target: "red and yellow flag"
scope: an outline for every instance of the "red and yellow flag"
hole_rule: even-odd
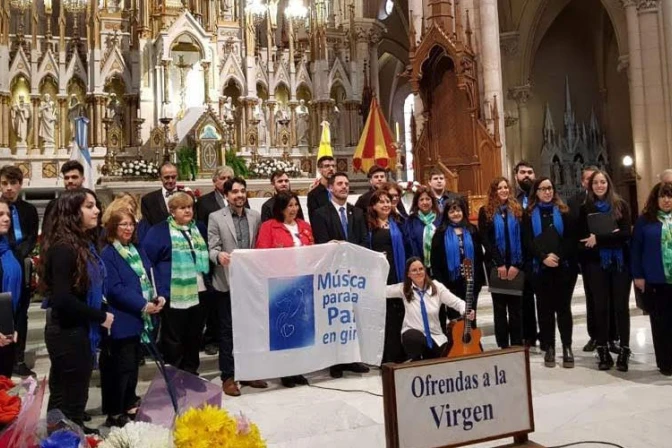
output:
[[[360,171],[366,173],[374,165],[378,165],[384,168],[394,168],[396,165],[396,148],[391,131],[388,124],[382,114],[379,106],[375,97],[371,101],[370,110],[361,136],[353,158],[353,166],[355,172]]]

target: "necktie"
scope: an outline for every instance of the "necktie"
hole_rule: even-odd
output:
[[[14,230],[14,234],[15,240],[17,244],[22,243],[23,237],[18,211],[15,205],[11,205],[12,221],[12,226]]]
[[[340,218],[344,236],[344,239],[347,240],[348,238],[348,223],[347,218],[345,212],[345,207],[341,206],[339,209]]]
[[[165,193],[165,197],[167,198],[171,196],[174,192],[174,190],[172,191],[166,191]]]
[[[424,332],[427,344],[430,349],[433,348],[433,341],[431,337],[431,333],[430,329],[428,316],[426,306],[424,299],[425,293],[426,295],[426,290],[422,290],[414,288],[418,295],[420,299],[421,313],[423,322]]]
[[[442,212],[444,208],[444,204],[445,200],[444,196],[442,196],[438,198],[437,202],[439,210]]]
[[[528,206],[528,198],[527,196],[523,196],[523,199],[522,204],[524,209],[526,209]]]

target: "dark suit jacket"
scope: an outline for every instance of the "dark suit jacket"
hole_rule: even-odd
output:
[[[198,201],[196,205],[196,212],[197,220],[202,223],[207,227],[210,214],[221,209],[216,197],[217,192],[213,191],[201,197]]]
[[[587,191],[583,190],[573,196],[568,200],[567,204],[570,210],[570,216],[575,220],[573,221],[578,222],[579,217],[581,208],[585,201],[587,196]]]
[[[274,196],[265,201],[262,206],[261,211],[261,221],[262,223],[268,220],[273,218],[273,208],[275,201],[276,197]],[[305,221],[302,209],[299,202],[299,209],[297,214],[297,218]]]
[[[18,199],[14,204],[17,209],[19,217],[20,225],[23,236],[22,242],[17,245],[14,232],[13,221],[10,221],[10,229],[8,235],[8,240],[14,254],[20,264],[23,264],[23,260],[28,257],[35,247],[37,242],[39,223],[39,217],[36,207],[22,199]]]
[[[334,206],[329,203],[315,211],[311,223],[314,239],[316,244],[322,244],[334,240],[345,241],[339,215]],[[346,213],[348,220],[348,236],[347,241],[364,247],[369,247],[369,239],[366,221],[365,217],[361,210],[348,203],[346,207]]]
[[[148,222],[151,227],[167,219],[169,215],[169,211],[166,205],[164,197],[162,193],[162,188],[144,195],[141,200],[141,211],[143,218]]]
[[[309,218],[311,225],[314,218],[315,212],[320,208],[330,203],[329,194],[327,189],[324,185],[320,184],[309,192],[307,196],[307,202]]]

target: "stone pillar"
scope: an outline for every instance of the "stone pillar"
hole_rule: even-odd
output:
[[[9,148],[9,135],[10,123],[9,102],[10,98],[9,94],[3,94],[0,99],[1,99],[1,113],[0,115],[2,118],[1,122],[2,126],[2,130],[0,134],[0,145],[4,148]]]
[[[529,158],[527,156],[529,148],[527,147],[528,143],[525,133],[529,127],[529,119],[527,103],[531,95],[531,85],[524,85],[510,88],[508,92],[509,98],[515,101],[517,106],[519,121],[518,119],[517,131],[520,144],[518,148],[509,148],[511,159],[514,166],[518,161]]]
[[[672,102],[672,2],[667,1],[662,2],[663,25],[665,34],[665,47],[667,51],[664,55],[667,63],[667,94],[669,102]],[[668,130],[668,156],[672,164],[672,116],[668,116],[668,122],[667,126]],[[668,111],[672,109],[672,104],[668,104]]]
[[[378,46],[381,40],[381,33],[376,27],[370,30],[369,44],[370,75],[371,87],[377,98],[380,98],[379,73],[379,69]]]
[[[31,95],[32,111],[31,123],[32,127],[32,152],[36,154],[40,154],[39,141],[39,107],[40,99],[39,95]],[[30,135],[27,138],[28,141],[30,139]],[[29,129],[29,135],[31,132]]]
[[[505,139],[504,110],[503,112],[504,98],[502,84],[502,72],[499,33],[499,22],[497,0],[480,0],[479,9],[480,7],[481,39],[481,65],[483,69],[484,89],[484,94],[486,101],[486,105],[493,104],[495,95],[498,98],[500,139],[502,144],[501,153],[502,173],[507,173],[507,157]]]
[[[67,103],[67,95],[58,95],[57,99],[59,107],[59,114],[58,118],[59,124],[59,135],[60,133],[59,144],[60,150],[57,152],[60,154],[66,154],[69,143],[67,139],[67,134],[69,127]]]

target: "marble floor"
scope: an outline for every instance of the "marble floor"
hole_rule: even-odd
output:
[[[541,352],[534,351],[530,358],[531,364],[535,430],[530,436],[531,440],[548,447],[581,441],[608,441],[629,448],[672,447],[672,379],[660,375],[656,369],[648,317],[632,310],[632,354],[629,373],[597,371],[594,354],[580,352],[587,339],[585,323],[578,318],[574,328],[575,369],[544,368]],[[354,375],[335,380],[325,371],[308,376],[312,386],[285,389],[274,380],[268,390],[243,389],[243,395],[236,398],[224,396],[223,406],[233,412],[242,412],[258,425],[270,448],[372,448],[385,446],[382,385],[379,369],[362,376]],[[478,316],[485,331],[484,346],[486,350],[497,348],[491,331],[487,330],[492,323],[492,315],[486,311]],[[91,388],[89,407],[93,413],[99,412],[100,400],[99,388]],[[503,446],[511,440],[477,445],[483,447]],[[92,423],[96,426],[102,424],[104,418],[97,415]],[[141,382],[139,393],[147,389],[149,383]],[[596,447],[602,445],[586,444],[581,447]],[[219,383],[219,379],[210,375],[213,382]]]

